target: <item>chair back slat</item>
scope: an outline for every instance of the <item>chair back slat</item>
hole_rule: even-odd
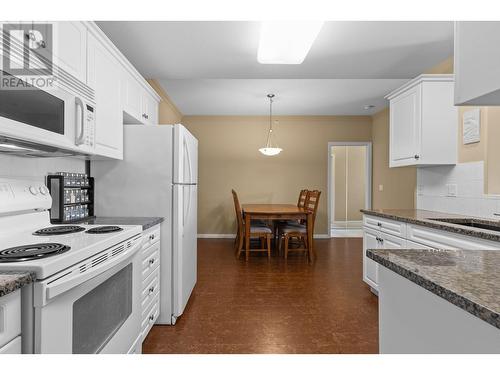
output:
[[[300,209],[301,208],[305,207],[306,197],[307,199],[308,190],[306,189],[302,189],[299,194],[299,196],[297,205]]]
[[[232,192],[235,210],[237,220],[238,232],[238,233],[242,234],[243,232],[243,217],[241,207],[239,201],[238,196],[235,190],[233,188]]]
[[[313,226],[314,224],[319,204],[319,200],[321,193],[321,191],[315,190],[311,191],[308,191],[308,192],[305,204],[305,209],[313,213]]]

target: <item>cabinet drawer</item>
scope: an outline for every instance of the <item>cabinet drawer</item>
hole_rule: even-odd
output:
[[[149,308],[148,309],[146,314],[143,314],[143,318],[141,326],[142,338],[144,340],[152,327],[156,321],[159,315],[159,295],[157,295],[152,302]]]
[[[478,239],[441,230],[415,225],[408,225],[408,240],[414,242],[419,243],[437,249],[467,249],[490,250],[500,250],[500,243]]]
[[[402,237],[406,237],[406,229],[407,225],[406,223],[368,215],[363,215],[363,225],[369,228],[375,229],[388,234],[397,236]]]
[[[152,228],[149,229],[143,233],[142,240],[142,248],[144,249],[150,246],[155,243],[159,242],[160,240],[160,225],[157,225]]]
[[[20,289],[0,298],[0,347],[9,342],[21,333],[21,292]]]
[[[160,244],[158,243],[145,250],[143,255],[142,262],[142,279],[144,280],[159,266],[160,262]]]
[[[143,281],[143,290],[141,294],[141,311],[144,313],[145,310],[149,305],[154,298],[159,292],[159,286],[160,288],[159,279],[160,275],[159,274],[159,267],[157,267],[146,280]]]
[[[12,340],[8,343],[2,347],[0,347],[0,354],[20,354],[22,353],[21,336],[18,336]]]

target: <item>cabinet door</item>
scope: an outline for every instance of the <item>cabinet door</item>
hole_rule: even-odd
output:
[[[407,240],[406,248],[411,249],[416,249],[420,250],[421,249],[430,250],[434,249],[432,247],[421,244],[417,242],[409,241]]]
[[[421,85],[417,85],[409,90],[394,98],[390,102],[390,166],[418,164],[420,149],[421,125]]]
[[[88,42],[88,71],[89,85],[95,90],[96,104],[96,135],[95,133],[96,154],[112,158],[119,159],[123,159],[123,124],[121,103],[120,96],[120,69],[118,69],[119,63],[103,45],[91,35],[89,35]]]
[[[500,43],[500,22],[494,21],[461,21],[455,23],[454,69],[455,73],[455,105],[464,105],[495,106],[500,105],[500,51],[498,47]]]
[[[148,93],[143,91],[142,100],[142,122],[149,124],[156,125],[158,116],[158,105],[156,101]]]
[[[139,84],[134,77],[130,75],[127,71],[123,71],[122,80],[122,97],[123,111],[129,116],[127,119],[127,123],[144,123],[144,119],[142,115],[144,113],[142,110],[142,89]]]
[[[402,249],[406,248],[406,239],[390,235],[380,232],[380,236],[379,234],[380,239],[380,243],[379,248],[386,249]]]
[[[54,28],[55,44],[56,42],[54,60],[55,64],[63,69],[68,73],[82,82],[87,84],[87,29],[81,22],[71,21],[66,21],[62,22],[54,22]]]
[[[366,249],[377,249],[379,246],[379,240],[378,242],[379,235],[378,231],[373,230],[364,228],[363,237],[363,279],[369,286],[375,290],[378,290],[378,264],[371,259],[366,256]]]

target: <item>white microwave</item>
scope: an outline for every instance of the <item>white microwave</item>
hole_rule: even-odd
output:
[[[32,86],[24,89],[14,89],[10,90],[0,89],[0,143],[7,143],[11,141],[15,145],[17,140],[28,144],[48,146],[52,150],[65,151],[69,154],[94,154],[95,123],[96,109],[89,97],[93,97],[93,91],[89,96],[89,88],[81,84],[75,87],[71,88],[63,84],[57,84],[46,90]],[[1,151],[16,151],[16,146],[0,147]],[[12,80],[19,78],[12,76]],[[81,86],[86,88],[80,90]]]

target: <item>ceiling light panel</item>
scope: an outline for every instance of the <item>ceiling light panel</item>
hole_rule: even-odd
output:
[[[264,21],[261,26],[261,32],[257,59],[260,64],[301,64],[304,60],[321,29],[323,25],[324,21]]]

